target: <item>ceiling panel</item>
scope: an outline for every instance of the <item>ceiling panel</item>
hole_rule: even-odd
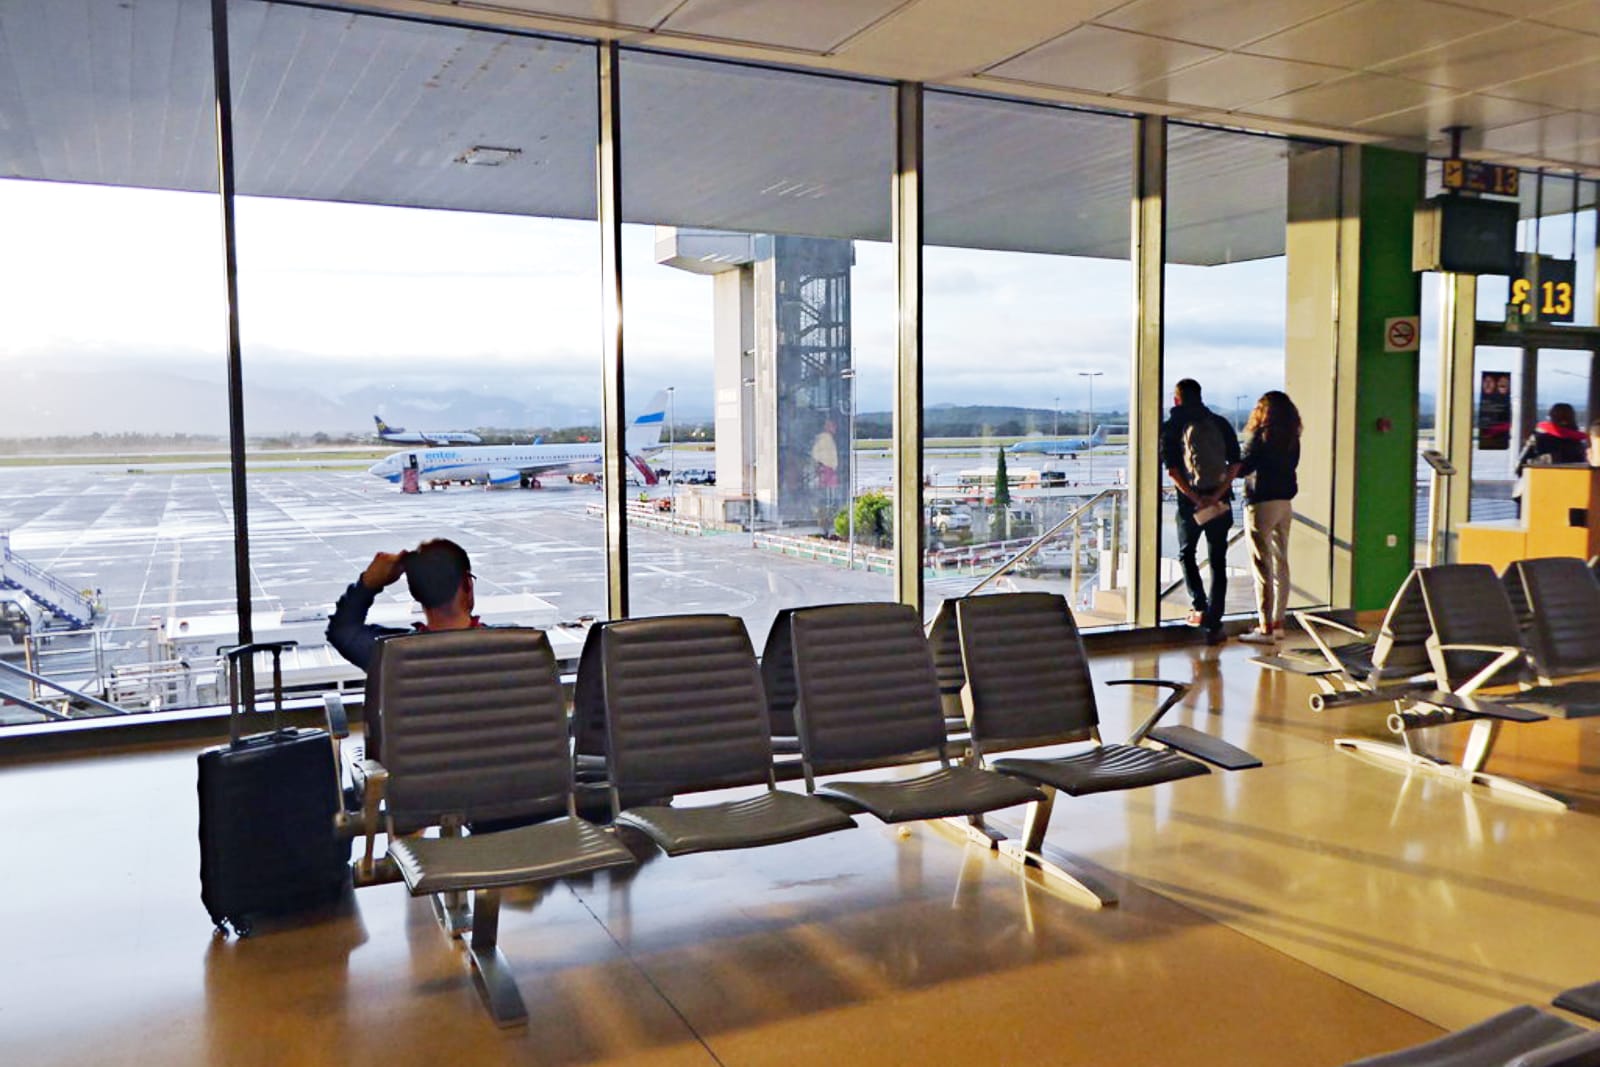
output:
[[[1600,139],[1600,116],[1567,111],[1554,113],[1532,120],[1472,134],[1469,143],[1490,152],[1539,157],[1562,157],[1576,145]]]
[[[1416,107],[1456,95],[1450,91],[1407,80],[1371,74],[1358,74],[1279,97],[1250,108],[1252,113],[1304,122],[1353,127],[1364,120]]]
[[[1232,49],[1350,5],[1359,0],[1281,0],[1267,5],[1256,0],[1191,0],[1176,4],[1169,0],[1134,0],[1095,20],[1100,25],[1139,32],[1224,49]]]
[[[621,65],[623,210],[626,221],[739,231],[887,240],[890,227],[890,178],[893,172],[893,88],[856,81],[646,53],[624,52]]]
[[[1510,24],[1508,17],[1426,0],[1361,0],[1361,2],[1249,45],[1248,52],[1356,68],[1368,67],[1449,43],[1454,40]]]
[[[904,4],[907,0],[807,0],[802,5],[789,0],[688,0],[660,25],[666,31],[769,44],[779,47],[823,53]]]
[[[142,0],[111,5],[100,0],[58,0],[48,3],[0,5],[0,176],[82,182],[109,182],[136,187],[196,190],[217,188],[209,13],[207,5],[189,0]]]
[[[1530,77],[1507,82],[1494,88],[1496,94],[1514,98],[1548,104],[1556,107],[1600,112],[1600,41],[1595,41],[1595,58],[1586,63],[1550,71]]]
[[[1382,72],[1467,91],[1483,91],[1517,79],[1531,77],[1562,67],[1593,59],[1600,51],[1600,41],[1575,33],[1533,23],[1521,22],[1484,34],[1480,34],[1377,67]]]
[[[1113,92],[1131,85],[1147,83],[1191,64],[1223,54],[1216,50],[1097,26],[1082,26],[1022,55],[990,68],[987,73],[1002,77],[1079,90]]]
[[[1287,212],[1288,156],[1297,149],[1295,141],[1240,135],[1177,124],[1170,128],[1168,146],[1167,256],[1169,262],[1214,265],[1283,255]]]
[[[1133,123],[1128,119],[958,94],[929,92],[925,105],[925,234],[931,244],[1128,259],[1128,207],[1132,191]]]
[[[1422,106],[1368,120],[1357,124],[1360,129],[1382,133],[1394,137],[1445,142],[1444,128],[1457,125],[1480,131],[1514,125],[1554,111],[1550,108],[1482,94],[1463,94],[1455,97],[1431,100]]]
[[[1148,83],[1127,87],[1128,95],[1180,104],[1225,110],[1233,110],[1341,76],[1343,72],[1337,68],[1238,54],[1225,54]]]
[[[231,7],[237,185],[243,194],[571,217],[594,217],[595,50],[572,43],[286,5],[235,2]],[[472,165],[462,159],[475,145],[515,150],[515,157],[498,166]]]
[[[913,0],[843,45],[840,52],[853,64],[863,64],[879,72],[905,78],[927,80],[979,71],[1055,38],[1120,1],[1116,0],[1063,0],[1046,4],[1033,0],[991,0],[983,5],[983,17],[975,19],[971,0]]]
[[[653,28],[684,0],[494,0],[493,6],[504,10],[629,27]],[[456,8],[454,0],[449,1],[438,6]]]

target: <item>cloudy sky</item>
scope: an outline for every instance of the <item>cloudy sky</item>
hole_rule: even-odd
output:
[[[346,419],[340,398],[383,392],[398,410],[425,408],[428,396],[462,392],[490,401],[512,398],[557,420],[594,421],[599,389],[598,229],[594,223],[326,203],[241,199],[238,211],[239,271],[248,412],[252,395]],[[59,383],[89,376],[129,406],[165,406],[162,424],[176,431],[215,428],[203,401],[162,404],[194,383],[220,387],[226,324],[220,275],[220,217],[215,196],[8,180],[0,183],[0,229],[13,253],[0,258],[0,292],[7,294],[0,349],[15,407],[68,411]],[[926,253],[926,396],[929,404],[986,403],[1084,410],[1092,380],[1096,410],[1126,409],[1133,287],[1128,262],[930,247]],[[1189,375],[1211,384],[1207,398],[1219,409],[1282,383],[1284,280],[1283,259],[1218,267],[1172,267],[1168,283],[1168,379]],[[635,401],[674,385],[681,417],[711,412],[711,279],[655,264],[651,227],[629,226],[624,236],[628,393]],[[886,244],[857,243],[852,298],[861,412],[888,408],[894,339],[893,259]],[[119,430],[118,401],[85,393],[67,423]],[[161,384],[155,397],[142,392],[140,382]]]

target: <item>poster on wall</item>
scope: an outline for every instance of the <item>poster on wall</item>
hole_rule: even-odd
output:
[[[1483,371],[1481,375],[1481,384],[1477,419],[1478,449],[1485,451],[1509,451],[1512,417],[1511,376],[1510,372],[1494,371]]]

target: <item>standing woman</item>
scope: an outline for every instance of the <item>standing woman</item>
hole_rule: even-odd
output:
[[[1287,550],[1292,518],[1292,500],[1298,491],[1296,472],[1300,456],[1301,420],[1297,408],[1284,392],[1273,390],[1262,395],[1251,414],[1244,431],[1245,442],[1238,476],[1245,479],[1246,523],[1251,549],[1259,628],[1240,637],[1243,642],[1269,644],[1280,639],[1290,587]]]

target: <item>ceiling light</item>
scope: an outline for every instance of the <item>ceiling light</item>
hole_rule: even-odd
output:
[[[471,165],[484,166],[499,166],[514,160],[522,154],[522,149],[515,148],[478,145],[471,148],[456,158],[455,162]]]

